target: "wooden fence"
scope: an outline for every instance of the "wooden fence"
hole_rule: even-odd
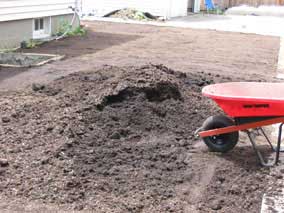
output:
[[[214,3],[218,5],[221,9],[226,9],[232,7],[243,5],[245,5],[257,7],[263,5],[280,5],[284,6],[284,0],[214,0]],[[201,3],[201,10],[206,10],[205,4],[205,0],[202,0]]]
[[[244,5],[244,4],[250,6],[255,6],[255,7],[263,5],[280,5],[280,1],[278,0],[225,0],[229,3],[227,3],[229,7]]]

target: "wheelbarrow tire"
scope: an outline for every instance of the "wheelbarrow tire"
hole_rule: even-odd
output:
[[[203,138],[203,140],[208,147],[210,151],[217,152],[225,153],[233,149],[236,145],[239,139],[239,131],[235,132],[215,136],[211,136]],[[235,125],[234,121],[230,118],[226,116],[222,115],[218,115],[216,116],[212,116],[205,120],[202,127],[203,130],[206,131],[214,129],[222,128],[230,126]]]

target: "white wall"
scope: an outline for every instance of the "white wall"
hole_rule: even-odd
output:
[[[170,17],[186,16],[187,15],[188,5],[188,0],[170,0]]]
[[[58,15],[64,14],[68,14],[72,13],[72,10],[68,7],[75,7],[75,4],[76,0],[9,0],[0,0],[0,21],[6,21],[24,19],[39,17]]]
[[[82,9],[83,9],[82,13],[87,15],[92,14],[96,16],[103,16],[113,11],[125,8],[133,8],[145,12],[149,12],[156,16],[162,16],[168,18],[178,16],[185,16],[187,13],[187,8],[188,0],[82,0]]]

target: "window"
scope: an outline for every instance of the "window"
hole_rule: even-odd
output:
[[[41,18],[37,18],[33,19],[32,27],[33,31],[33,39],[41,39],[49,37],[51,34],[51,17],[39,17]],[[1,3],[1,0],[0,1]]]
[[[34,30],[37,31],[44,30],[44,19],[42,18],[38,18],[40,19],[34,19]]]

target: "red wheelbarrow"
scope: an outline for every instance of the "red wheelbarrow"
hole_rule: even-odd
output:
[[[249,138],[255,152],[262,166],[270,167],[276,165],[279,161],[279,157],[281,150],[281,142],[282,128],[284,121],[284,83],[270,83],[248,82],[232,82],[230,83],[224,83],[206,86],[202,91],[203,95],[211,98],[219,105],[228,116],[223,115],[213,116],[209,117],[203,124],[201,128],[197,132],[211,151],[224,153],[229,151],[235,147],[239,139],[239,131],[245,131]],[[267,162],[258,148],[254,140],[253,133],[256,130],[265,137],[271,148],[276,154],[275,159],[271,162]],[[278,135],[278,140],[277,147],[274,148],[269,138],[261,127],[280,123]]]

